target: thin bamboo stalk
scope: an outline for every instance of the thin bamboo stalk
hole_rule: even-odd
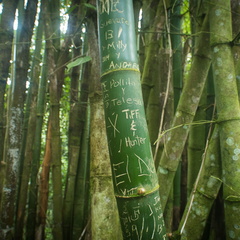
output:
[[[142,89],[143,99],[145,108],[145,110],[148,104],[149,96],[151,90],[153,86],[153,82],[154,76],[152,76],[152,74],[154,75],[154,71],[152,71],[152,67],[154,66],[155,60],[154,56],[159,50],[160,45],[159,42],[159,36],[158,31],[162,29],[165,22],[164,13],[164,5],[162,1],[161,1],[157,3],[157,9],[153,23],[151,27],[151,34],[148,41],[147,42],[147,46],[145,52],[145,57],[142,75],[141,77]]]
[[[89,207],[90,207],[89,200],[89,170],[90,164],[89,153],[90,125],[90,107],[88,106],[86,114],[86,118],[83,131],[83,139],[81,143],[81,147],[80,158],[77,172],[75,192],[74,205],[73,217],[73,221],[72,240],[79,240],[79,236],[85,235],[84,230],[88,224],[90,220]]]
[[[49,190],[49,178],[50,172],[51,152],[51,142],[50,144],[51,138],[51,126],[49,122],[48,121],[47,134],[46,139],[45,152],[41,168],[39,185],[38,204],[37,221],[36,232],[35,236],[36,240],[40,240],[44,239],[45,235],[45,230],[47,215],[48,202]]]
[[[23,236],[24,224],[25,212],[28,195],[29,176],[31,176],[32,163],[34,148],[35,133],[36,129],[37,115],[37,101],[38,95],[39,77],[41,68],[40,66],[41,56],[42,42],[41,42],[43,31],[42,26],[43,25],[39,24],[36,35],[36,39],[35,50],[33,56],[30,77],[30,85],[28,90],[28,94],[26,104],[26,109],[24,119],[24,124],[23,139],[26,138],[26,146],[23,144],[25,147],[22,146],[20,160],[20,166],[19,187],[19,191],[17,205],[15,229],[15,238],[20,240]]]
[[[203,158],[203,162],[199,173],[185,209],[184,214],[180,223],[179,228],[179,232],[181,236],[181,239],[187,239],[198,240],[202,239],[203,232],[205,227],[214,202],[218,194],[220,188],[222,184],[221,175],[221,158],[220,153],[219,132],[219,128],[220,127],[216,126],[209,143],[207,147]]]
[[[62,211],[59,210],[62,209],[62,183],[61,160],[61,149],[60,126],[60,118],[59,114],[60,110],[60,102],[62,83],[58,78],[56,68],[56,64],[59,54],[59,43],[60,39],[58,38],[52,38],[52,33],[56,34],[59,37],[58,33],[60,28],[59,17],[59,1],[52,2],[46,0],[42,2],[44,11],[44,22],[46,42],[46,50],[48,66],[49,89],[50,103],[50,108],[49,123],[51,126],[51,164],[52,176],[53,198],[53,223],[52,230],[53,238],[60,240],[63,238],[62,225]],[[53,19],[50,19],[52,15]],[[57,50],[55,53],[55,49]],[[53,5],[52,7],[51,2]]]
[[[0,147],[0,169],[1,173],[0,178],[0,207],[2,200],[2,193],[3,189],[6,164],[3,160],[4,147],[5,131],[4,126],[6,122],[5,115],[6,108],[5,107],[5,96],[7,81],[9,75],[10,61],[12,53],[12,44],[14,35],[13,32],[13,23],[18,2],[14,0],[4,1],[4,4],[1,16],[0,29],[1,32],[0,37],[0,142],[2,143]]]
[[[77,66],[72,69],[70,76],[71,77],[70,96],[70,101],[69,124],[68,147],[68,159],[69,157],[68,169],[66,177],[66,184],[63,205],[63,227],[64,239],[70,240],[72,236],[73,223],[74,219],[73,216],[74,208],[75,188],[78,168],[79,162],[79,157],[80,153],[83,128],[85,121],[85,115],[87,107],[88,91],[88,83],[86,78],[83,78],[83,82],[80,89],[81,76],[80,71],[84,69],[82,66]],[[77,1],[73,1],[71,7],[74,10],[69,14],[68,29],[66,34],[66,38],[70,38],[67,36],[74,36],[73,40],[74,44],[72,51],[73,55],[72,56],[74,59],[79,57],[82,53],[83,46],[81,38],[81,27],[79,27],[79,23],[81,24],[82,20],[85,15],[85,7],[79,7]],[[69,39],[66,47],[65,45],[65,52],[71,41]]]
[[[91,240],[97,240],[112,239],[114,240],[121,239],[119,219],[118,219],[116,203],[114,198],[111,175],[111,170],[107,143],[106,130],[104,118],[103,101],[103,96],[101,91],[100,74],[100,67],[98,45],[96,15],[92,15],[88,22],[88,52],[92,59],[89,71],[89,79],[91,79],[89,86],[90,119],[90,181],[91,215]]]
[[[18,1],[14,0],[8,0],[10,1],[5,1],[1,15],[0,28],[1,33],[0,36],[0,91],[0,143],[4,143],[4,123],[5,121],[4,116],[5,106],[4,108],[5,100],[5,94],[7,82],[8,75],[9,73],[10,61],[12,52],[13,30],[13,22],[15,17],[15,13],[18,3]],[[1,144],[0,149],[0,159],[2,162],[3,156],[3,151],[4,145],[5,144]],[[2,188],[0,188],[0,191],[2,191]]]
[[[43,64],[41,73],[41,77],[39,85],[38,97],[37,104],[37,112],[36,129],[35,133],[34,146],[32,164],[30,183],[29,193],[28,200],[28,212],[26,226],[26,240],[33,239],[35,235],[36,219],[37,212],[38,194],[38,175],[40,163],[41,149],[42,143],[41,145],[42,135],[43,119],[44,115],[46,98],[47,81],[46,62],[46,54],[44,54],[43,60]]]
[[[161,157],[159,166],[157,171],[160,185],[160,194],[162,202],[162,206],[164,210],[171,189],[176,170],[177,170],[180,158],[184,148],[187,138],[189,130],[189,126],[192,122],[199,102],[202,91],[203,90],[208,73],[211,61],[209,53],[208,19],[206,17],[204,25],[199,37],[200,37],[199,44],[193,58],[193,62],[191,70],[183,89],[175,115],[173,120],[172,129],[167,137],[163,153]]]
[[[3,229],[6,228],[11,230],[6,230],[11,234],[5,238],[11,238],[12,230],[14,222],[17,190],[18,183],[17,182],[19,171],[20,150],[23,145],[24,148],[24,143],[22,137],[24,111],[24,107],[26,94],[26,82],[28,74],[31,41],[33,33],[34,24],[37,11],[37,0],[27,1],[23,23],[24,27],[19,30],[19,41],[22,43],[17,46],[15,72],[16,73],[13,78],[12,86],[11,99],[10,103],[8,107],[9,115],[5,141],[4,160],[7,164],[6,171],[6,175],[2,206],[1,213],[1,217]]]

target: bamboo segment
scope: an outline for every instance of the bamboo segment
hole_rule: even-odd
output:
[[[10,62],[12,51],[12,43],[14,34],[12,33],[14,32],[13,27],[13,22],[15,17],[15,13],[17,6],[17,1],[13,0],[9,0],[4,3],[4,7],[3,7],[1,15],[0,28],[1,33],[0,42],[1,47],[0,50],[0,142],[2,143],[0,146],[0,156],[1,162],[3,157],[4,147],[4,122],[5,106],[4,108],[5,101],[4,99],[6,90],[8,74],[9,74]],[[3,176],[1,173],[0,182],[0,192],[2,192]],[[3,168],[4,164],[2,161],[1,163],[1,171],[5,171],[4,166]],[[11,44],[3,44],[7,42]],[[1,195],[0,198],[1,200]]]
[[[177,170],[180,158],[186,142],[189,130],[189,126],[192,122],[200,100],[201,94],[203,90],[208,73],[211,62],[209,51],[208,18],[207,20],[207,16],[204,21],[203,27],[201,32],[199,36],[199,43],[193,57],[193,61],[192,65],[191,70],[184,86],[183,90],[173,121],[172,128],[165,144],[164,151],[161,157],[160,162],[157,173],[158,175],[160,186],[160,192],[162,204],[162,208],[164,209],[171,189],[176,170]]]
[[[9,97],[7,126],[5,136],[3,160],[6,164],[5,179],[5,184],[3,189],[3,193],[1,211],[1,228],[3,229],[0,234],[5,233],[4,239],[10,239],[12,238],[15,214],[15,200],[17,195],[17,191],[19,171],[19,165],[21,148],[24,147],[22,133],[23,135],[23,121],[26,92],[26,82],[28,74],[30,54],[30,47],[32,38],[35,19],[37,11],[37,0],[35,0],[28,3],[24,11],[23,27],[18,29],[16,35],[19,34],[18,43],[15,49],[16,53],[16,61],[13,67],[13,71],[11,89],[11,94]],[[8,6],[10,11],[15,9]]]
[[[240,162],[239,158],[240,128],[240,111],[234,64],[231,45],[232,35],[231,12],[230,1],[221,0],[221,1],[212,0],[211,3],[212,7],[210,17],[211,47],[212,47],[214,80],[218,118],[220,129],[220,139],[222,163],[223,195],[224,201],[226,233],[226,239],[238,239],[240,235],[240,220],[239,216],[240,212],[240,195],[239,191],[240,183]]]
[[[158,189],[158,181],[153,161],[145,116],[140,83],[140,75],[138,67],[132,1],[126,0],[121,0],[116,2],[110,1],[98,1],[98,14],[100,41],[101,67],[101,78],[104,102],[106,125],[113,180],[114,190],[117,202],[124,239],[166,239],[165,227],[163,221],[163,217]]]
[[[218,126],[216,126],[210,141],[207,149],[205,158],[198,176],[193,190],[192,191],[187,204],[185,208],[184,214],[180,223],[179,230],[182,239],[201,240],[207,220],[213,204],[218,194],[220,188],[222,184],[221,177],[221,169],[219,135],[219,130]]]

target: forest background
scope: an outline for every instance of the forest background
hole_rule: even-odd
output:
[[[104,115],[103,98],[100,80],[100,65],[96,2],[91,0],[3,0],[1,4],[0,39],[0,214],[0,239],[112,239],[122,239],[117,209],[114,197]],[[238,161],[240,157],[240,111],[238,99],[240,72],[239,63],[240,5],[238,0],[207,1],[185,0],[133,0],[141,82],[144,105],[153,155],[160,185],[160,193],[167,234],[174,239],[240,239],[239,205],[240,167]],[[119,1],[108,1],[115,4]]]

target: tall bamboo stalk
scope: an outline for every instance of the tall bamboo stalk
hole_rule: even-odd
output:
[[[88,84],[85,77],[85,81],[80,88],[80,83],[81,79],[80,70],[83,69],[81,66],[77,66],[72,68],[70,76],[71,77],[70,98],[69,128],[68,145],[68,158],[69,156],[68,170],[66,178],[66,183],[64,199],[63,206],[63,223],[64,239],[71,239],[72,234],[73,222],[74,201],[76,180],[79,162],[80,149],[83,129],[84,124],[85,120],[85,115],[87,107],[88,91]],[[81,38],[81,30],[82,20],[85,15],[85,7],[81,7],[78,5],[78,1],[72,1],[71,7],[74,10],[69,14],[68,29],[66,35],[67,35],[66,40],[70,36],[74,36],[72,41],[74,42],[74,46],[72,50],[72,55],[73,59],[79,58],[83,52],[82,50],[83,46]],[[69,43],[72,42],[68,40]]]
[[[41,78],[39,84],[38,93],[37,108],[36,110],[37,114],[35,136],[34,142],[34,146],[32,160],[32,164],[30,182],[29,192],[28,199],[28,206],[27,210],[28,212],[26,226],[26,240],[34,239],[35,233],[36,221],[38,197],[38,175],[40,163],[41,149],[42,143],[41,145],[41,140],[43,123],[43,119],[45,108],[45,101],[47,84],[46,67],[46,54],[44,54],[43,60],[43,64],[41,74]]]
[[[182,53],[181,20],[182,22],[181,10],[182,0],[171,0],[170,17],[170,32],[172,56],[172,71],[174,99],[174,110],[175,112],[179,101],[182,90],[183,80],[182,57]],[[173,228],[176,229],[176,224],[177,226],[180,220],[181,197],[181,163],[178,167],[175,178],[174,177],[173,196],[174,201],[173,203],[174,207],[173,216]]]
[[[155,65],[156,57],[155,59],[157,53],[158,53],[160,46],[159,42],[160,40],[160,33],[164,27],[165,20],[164,15],[164,5],[162,1],[158,2],[160,1],[155,2],[153,1],[155,5],[153,5],[157,8],[156,13],[153,20],[153,24],[151,26],[149,35],[150,35],[148,40],[146,41],[147,45],[145,49],[145,57],[142,75],[141,80],[142,84],[142,88],[143,98],[145,108],[146,108],[148,104],[149,96],[151,90],[154,85],[153,84],[154,74],[154,70],[151,68]]]
[[[181,239],[201,240],[203,235],[206,224],[214,202],[218,194],[220,188],[222,184],[221,177],[221,158],[220,153],[219,132],[219,128],[220,127],[216,126],[210,140],[204,155],[203,162],[198,175],[187,204],[185,208],[184,214],[181,220],[179,227],[179,232],[181,236]]]
[[[26,146],[21,149],[20,167],[19,186],[19,190],[17,206],[17,212],[15,228],[15,238],[21,240],[24,228],[24,224],[25,212],[28,195],[29,178],[31,175],[32,163],[34,151],[34,147],[37,118],[37,102],[38,94],[39,78],[41,67],[40,67],[42,44],[42,38],[43,30],[41,20],[37,29],[36,37],[35,42],[35,50],[33,56],[31,69],[30,76],[30,85],[28,91],[27,99],[26,104],[26,109],[24,119],[24,124],[23,139],[25,134],[26,142]],[[29,194],[32,194],[30,190]]]
[[[154,22],[154,17],[155,17],[158,4],[158,0],[150,0],[152,1],[146,0],[142,0],[142,13],[141,26],[141,30],[139,34],[139,67],[141,74],[143,71],[143,69],[146,58],[147,50],[149,46],[150,48],[150,42],[152,34],[151,35],[152,26]]]
[[[26,90],[26,82],[28,74],[30,50],[31,41],[33,33],[34,24],[37,10],[37,0],[32,1],[28,1],[26,6],[24,18],[23,22],[23,26],[20,30],[19,41],[22,43],[17,46],[15,72],[13,79],[12,85],[11,100],[8,107],[9,115],[5,141],[4,160],[7,165],[6,170],[6,174],[5,185],[3,195],[3,200],[1,208],[1,217],[3,224],[3,228],[9,229],[5,231],[10,233],[6,238],[10,237],[13,225],[14,221],[16,193],[17,189],[17,181],[19,170],[20,151],[22,144],[22,133],[23,123],[24,109]]]
[[[206,140],[206,126],[205,124],[201,124],[197,126],[191,126],[190,128],[187,151],[188,150],[187,154],[188,158],[188,169],[187,182],[188,194],[190,194],[194,183],[198,174],[202,162],[202,158],[204,151]],[[206,109],[207,91],[207,87],[205,86],[200,100],[198,108],[195,115],[194,120],[196,122],[200,122],[205,120],[206,118]]]
[[[51,152],[51,125],[48,121],[47,134],[46,139],[45,152],[42,164],[40,175],[39,193],[38,194],[39,198],[38,199],[38,204],[37,221],[36,232],[35,236],[36,240],[41,240],[45,238],[45,229],[47,217],[48,200],[49,192],[49,178],[50,172]],[[29,239],[27,235],[27,239],[31,240]]]
[[[53,197],[53,224],[52,231],[54,239],[60,240],[63,238],[62,227],[62,211],[59,210],[62,209],[62,184],[61,161],[61,150],[60,127],[60,115],[59,117],[61,90],[62,84],[59,80],[57,76],[56,66],[56,62],[58,58],[59,50],[59,38],[52,38],[52,33],[59,37],[58,33],[60,26],[58,20],[59,8],[58,1],[55,2],[55,7],[51,6],[51,1],[45,0],[41,3],[44,4],[44,20],[46,43],[46,50],[48,66],[49,89],[50,103],[50,109],[49,122],[51,126],[51,165],[52,175]],[[52,15],[53,19],[50,18]]]
[[[12,52],[13,32],[13,24],[15,16],[15,12],[17,7],[18,1],[12,0],[3,1],[3,8],[1,16],[0,29],[1,32],[0,37],[0,142],[2,143],[0,147],[0,173],[1,171],[0,180],[0,206],[1,208],[2,194],[4,182],[4,176],[6,164],[3,160],[4,145],[5,133],[5,127],[4,129],[5,121],[5,105],[4,107],[5,101],[5,94],[10,65],[10,61]]]
[[[123,235],[123,239],[166,239],[166,235],[158,189],[158,183],[152,156],[150,142],[148,134],[140,83],[140,76],[136,52],[136,45],[132,1],[121,0],[116,3],[109,1],[98,1],[98,15],[100,39],[101,78],[104,100],[105,116],[109,150],[113,177],[113,181],[115,196],[117,201]]]
[[[0,92],[0,142],[3,143],[4,141],[4,108],[5,110],[4,103],[5,91],[6,87],[9,70],[12,50],[13,32],[13,24],[15,16],[15,12],[18,4],[18,1],[14,0],[5,0],[7,1],[3,1],[3,8],[1,16],[0,29],[1,32],[0,37]],[[0,149],[0,159],[2,162],[3,156],[3,150],[4,144],[1,144]],[[1,189],[0,187],[0,191],[2,191]]]
[[[239,43],[239,39],[240,37],[239,33],[240,17],[239,18],[240,12],[240,6],[238,0],[233,0],[231,1],[232,15],[232,21],[233,35],[234,43]],[[240,48],[239,44],[235,44],[233,48],[234,57],[235,65],[236,76],[238,89],[239,97],[240,95]]]
[[[226,239],[237,239],[240,235],[240,221],[239,217],[240,211],[240,195],[239,191],[240,183],[240,163],[239,158],[240,128],[240,110],[234,63],[231,46],[232,36],[232,27],[230,1],[220,0],[222,1],[211,0],[210,19],[211,44],[213,59],[213,66],[214,80],[218,118],[220,129],[220,140],[222,163],[223,194],[225,214]]]
[[[184,148],[187,138],[189,130],[189,126],[192,122],[200,99],[202,91],[204,87],[211,61],[209,50],[208,19],[206,16],[205,22],[201,31],[199,34],[199,44],[194,54],[192,67],[183,89],[175,115],[173,120],[172,129],[170,131],[165,144],[163,153],[161,157],[159,166],[157,171],[160,185],[160,194],[162,202],[162,206],[164,210],[171,189],[176,170],[177,170],[180,158]]]
[[[89,207],[90,207],[89,200],[89,173],[90,161],[89,154],[90,122],[90,107],[88,106],[83,132],[83,137],[81,143],[81,149],[80,156],[77,173],[76,182],[75,193],[74,204],[73,219],[72,240],[78,240],[80,236],[84,236],[88,228],[90,220]]]
[[[109,155],[107,146],[106,131],[104,118],[103,101],[100,79],[100,67],[97,32],[96,12],[95,12],[88,15],[88,33],[87,37],[88,41],[88,54],[91,56],[92,60],[88,66],[89,71],[89,79],[91,79],[89,86],[90,119],[90,187],[91,209],[91,239],[96,240],[112,239],[117,240],[120,235],[120,226],[117,214],[117,209],[112,187],[111,171],[109,159]]]

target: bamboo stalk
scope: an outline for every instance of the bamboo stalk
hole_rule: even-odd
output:
[[[219,128],[220,127],[216,126],[211,138],[210,142],[205,151],[202,164],[194,186],[185,209],[182,219],[179,226],[179,232],[182,239],[200,240],[202,237],[206,223],[214,202],[218,194],[220,188],[222,184],[221,175],[221,158],[220,153],[219,132]]]
[[[213,65],[214,81],[219,127],[220,125],[220,139],[222,164],[223,193],[225,217],[226,239],[236,239],[240,234],[240,222],[239,218],[240,210],[240,196],[239,192],[240,182],[240,168],[239,153],[240,131],[240,110],[234,63],[231,45],[232,37],[232,26],[230,1],[220,0],[222,1],[211,0],[210,19],[211,45],[213,60]]]
[[[160,186],[160,194],[162,202],[162,206],[164,210],[171,189],[173,180],[177,169],[178,168],[179,160],[183,151],[187,138],[189,130],[188,124],[192,123],[205,83],[208,73],[211,62],[211,59],[209,53],[208,18],[207,20],[207,16],[200,35],[199,44],[193,58],[193,62],[191,70],[182,92],[176,112],[174,117],[172,126],[173,128],[180,125],[183,125],[183,127],[172,130],[168,136],[160,162],[157,173],[158,175]]]
[[[110,1],[98,1],[98,14],[100,41],[101,75],[105,113],[105,117],[114,189],[116,199],[122,228],[123,239],[167,239],[166,235],[161,208],[158,187],[158,183],[153,160],[144,109],[143,100],[141,92],[140,77],[136,52],[136,44],[132,1],[121,0],[114,4]]]
[[[37,0],[35,0],[27,3],[24,13],[23,24],[22,28],[18,29],[17,34],[19,34],[19,39],[20,44],[17,46],[16,57],[16,63],[14,67],[14,75],[12,81],[12,90],[8,107],[9,115],[5,141],[4,160],[6,163],[6,174],[5,185],[3,195],[3,200],[1,208],[1,218],[3,229],[10,229],[5,232],[11,233],[5,239],[11,238],[12,230],[14,223],[16,204],[17,189],[18,183],[19,165],[21,148],[25,148],[25,143],[23,137],[23,132],[24,106],[26,98],[26,82],[28,74],[30,54],[30,48],[36,14],[37,12]]]
[[[43,119],[45,107],[45,103],[47,83],[46,68],[46,54],[44,54],[43,59],[43,64],[41,74],[41,78],[39,84],[38,94],[37,107],[37,111],[36,128],[35,133],[34,146],[32,160],[32,165],[30,182],[30,186],[28,200],[28,212],[26,226],[26,240],[33,239],[35,235],[36,219],[37,212],[38,194],[38,175],[40,163],[41,149],[42,131],[43,123]]]

